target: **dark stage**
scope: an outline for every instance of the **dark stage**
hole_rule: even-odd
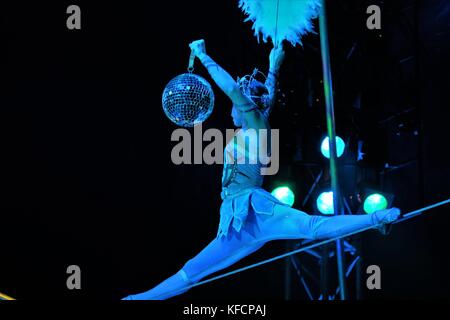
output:
[[[115,300],[150,289],[180,269],[216,236],[219,217],[222,165],[176,165],[171,161],[172,133],[178,127],[165,116],[160,99],[167,82],[186,71],[192,41],[205,38],[208,54],[234,77],[251,73],[255,67],[267,74],[270,44],[258,42],[236,1],[199,1],[185,2],[75,1],[81,9],[81,30],[69,30],[66,25],[68,1],[1,3],[0,98],[1,168],[0,273],[0,292],[19,300],[48,299],[98,299]],[[338,162],[342,194],[353,212],[361,209],[357,198],[369,188],[392,195],[392,205],[406,213],[450,198],[450,155],[448,151],[450,24],[450,4],[442,0],[412,1],[327,0],[328,26],[337,133],[346,143],[347,149]],[[314,19],[315,31],[302,38],[303,46],[285,44],[286,57],[279,74],[279,90],[271,118],[271,126],[280,130],[280,173],[265,178],[264,186],[269,192],[279,184],[288,184],[295,193],[294,208],[316,214],[315,200],[319,191],[330,187],[329,161],[320,154],[320,143],[327,133],[318,19]],[[347,279],[349,299],[431,299],[450,297],[450,264],[448,232],[450,206],[425,211],[421,216],[393,226],[388,236],[371,230],[350,241],[360,248],[359,276],[353,274]],[[291,260],[284,259],[192,289],[172,300],[186,303],[190,301],[310,300]],[[213,112],[202,128],[232,129],[231,104],[198,61],[194,72],[211,82],[216,98]],[[299,244],[299,240],[271,242],[226,270],[236,269],[283,253]],[[369,290],[366,286],[367,266],[378,265],[382,271],[381,290]],[[381,8],[381,30],[368,30],[366,7],[375,4]],[[81,290],[67,289],[67,268],[73,264],[81,268]],[[334,292],[337,282],[336,260],[331,256],[328,266],[329,299],[340,299]],[[296,261],[314,272],[320,271],[311,258],[301,253]],[[324,286],[310,286],[317,300]],[[308,192],[321,171],[321,178],[308,200]],[[357,160],[359,142],[365,156]]]

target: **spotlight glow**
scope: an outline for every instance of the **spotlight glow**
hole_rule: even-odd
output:
[[[320,213],[330,215],[334,214],[333,199],[333,192],[331,191],[329,192],[325,192],[321,193],[317,199],[317,207]]]
[[[285,186],[281,186],[274,189],[271,193],[272,195],[280,201],[292,207],[295,201],[295,196],[293,192],[289,187]]]
[[[388,206],[388,202],[386,198],[382,195],[377,193],[376,194],[372,194],[368,196],[364,202],[364,206],[363,207],[365,212],[369,214],[379,210],[383,210],[387,208]]]
[[[327,158],[330,158],[330,150],[329,139],[327,136],[323,141],[321,145],[321,151],[323,155]],[[337,156],[340,157],[343,155],[345,148],[345,143],[340,137],[336,136],[337,152]]]

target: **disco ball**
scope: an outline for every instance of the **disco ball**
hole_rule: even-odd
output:
[[[178,76],[170,81],[164,90],[162,98],[162,104],[164,112],[171,121],[180,126],[187,127],[191,127],[206,120],[209,117],[213,110],[214,104],[214,94],[211,85],[203,78],[197,75],[190,73],[186,73]]]

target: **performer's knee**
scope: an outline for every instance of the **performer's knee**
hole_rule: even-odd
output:
[[[196,282],[197,281],[193,281],[193,279],[191,275],[186,271],[185,266],[178,271],[178,273],[182,280],[184,289],[183,290],[182,292],[185,292],[189,290],[191,286],[195,284]]]
[[[289,238],[295,238],[312,239],[314,235],[312,226],[314,226],[313,217],[301,211],[283,206],[276,206],[276,215],[274,223],[271,224],[275,231]]]
[[[185,271],[183,267],[182,269],[179,270],[180,275],[186,283],[190,284],[194,284],[193,283],[191,279],[188,275],[186,271]]]
[[[181,272],[183,277],[183,278],[187,283],[192,284],[196,283],[195,278],[196,271],[192,269],[191,262],[192,261],[188,261],[182,268],[179,272]]]
[[[309,227],[310,229],[311,239],[314,240],[319,240],[323,238],[324,238],[324,234],[320,229],[321,225],[329,219],[331,219],[329,217],[325,217],[314,215],[310,217]]]

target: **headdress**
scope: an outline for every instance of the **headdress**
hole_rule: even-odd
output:
[[[255,68],[252,74],[246,75],[241,78],[237,77],[237,82],[242,93],[245,95],[258,105],[258,107],[263,108],[269,107],[268,106],[267,100],[269,96],[269,88],[265,85],[267,78],[262,72]],[[260,94],[256,94],[254,93],[260,91]]]

